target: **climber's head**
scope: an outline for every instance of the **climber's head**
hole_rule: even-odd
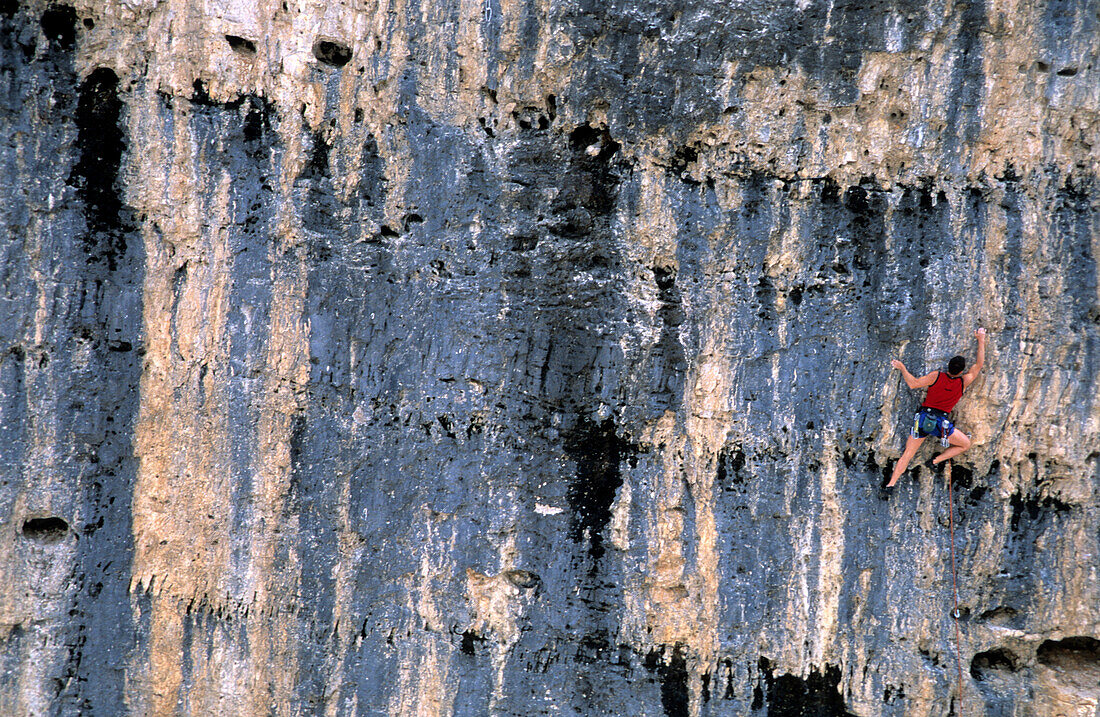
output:
[[[949,374],[953,376],[959,376],[964,370],[966,365],[965,360],[962,356],[955,356],[948,361],[947,369]]]

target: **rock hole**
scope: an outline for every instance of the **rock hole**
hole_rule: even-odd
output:
[[[456,439],[456,435],[454,431],[454,422],[449,416],[442,415],[437,416],[437,420],[443,429],[446,436],[452,440]]]
[[[997,625],[1010,625],[1018,615],[1018,611],[1010,606],[1000,606],[986,611],[980,614],[979,619]]]
[[[1041,61],[1037,61],[1035,65],[1036,69],[1040,72],[1048,72],[1050,69],[1050,65],[1046,63]]]
[[[256,55],[256,46],[254,42],[246,38],[234,35],[226,34],[225,38],[232,49],[236,52],[247,55]]]
[[[1078,70],[1074,67],[1067,67],[1058,71],[1057,75],[1065,77],[1071,77],[1077,74]]]
[[[452,274],[446,267],[446,263],[439,259],[436,259],[429,262],[429,265],[434,275],[443,278],[452,278]]]
[[[970,673],[975,680],[985,681],[997,671],[1004,671],[1015,672],[1019,666],[1019,657],[1008,648],[998,647],[975,655],[971,662]]]
[[[67,535],[69,527],[67,522],[62,518],[53,516],[26,519],[23,524],[22,529],[23,536],[38,543],[53,544],[61,541]]]
[[[312,50],[313,54],[317,60],[327,65],[337,68],[341,68],[349,62],[352,56],[352,51],[348,46],[331,40],[319,39],[314,44]]]
[[[527,251],[534,249],[538,243],[538,239],[537,235],[516,235],[511,238],[511,250],[520,252]]]
[[[517,569],[504,571],[504,576],[511,584],[522,589],[531,589],[537,587],[540,582],[540,577],[536,574],[527,570]]]
[[[1047,640],[1040,645],[1037,651],[1037,658],[1040,664],[1073,672],[1096,672],[1100,678],[1100,640],[1087,636],[1073,636],[1060,640]]]
[[[598,142],[601,137],[601,131],[587,124],[576,127],[571,133],[569,138],[571,148],[575,151],[583,151],[590,146]]]

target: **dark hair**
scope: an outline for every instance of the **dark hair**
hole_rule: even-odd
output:
[[[955,375],[962,373],[966,365],[965,359],[961,356],[955,356],[948,361],[947,369],[950,374]]]

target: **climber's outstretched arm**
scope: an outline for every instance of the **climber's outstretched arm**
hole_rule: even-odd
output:
[[[975,332],[978,344],[976,361],[969,370],[963,377],[963,384],[964,388],[968,387],[976,378],[984,364],[985,356],[985,352],[986,332],[984,328],[980,328]]]
[[[931,372],[924,376],[917,378],[911,374],[900,360],[895,359],[891,361],[891,365],[896,369],[900,370],[905,381],[910,389],[916,389],[931,386],[935,381],[937,377],[937,372]]]

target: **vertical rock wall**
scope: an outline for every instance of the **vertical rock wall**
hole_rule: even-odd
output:
[[[1100,8],[1094,0],[765,3],[379,0],[375,2],[124,0],[45,3],[0,1],[0,222],[0,433],[0,712],[7,714],[802,715],[1097,714],[1100,697],[1100,406],[1100,181]],[[887,502],[878,496],[919,400],[888,367],[895,355],[922,374],[960,352],[972,357],[977,326],[991,331],[986,367],[956,412],[976,446],[953,465],[953,490],[918,465]],[[954,646],[949,505],[953,506],[962,639]]]

